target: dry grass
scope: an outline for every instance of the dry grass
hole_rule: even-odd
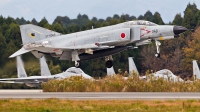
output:
[[[136,76],[131,77],[126,80],[121,76],[119,75],[115,75],[117,76],[110,77],[106,77],[103,79],[93,80],[84,79],[81,77],[75,77],[67,78],[63,80],[52,80],[42,84],[43,91],[46,92],[199,92],[200,90],[200,81],[197,81],[199,80],[190,83],[182,82],[177,82],[167,81],[162,79],[154,80],[153,79],[149,81],[139,80],[140,79]]]
[[[70,112],[75,111],[73,112],[82,111],[110,111],[125,112],[138,111],[136,112],[153,111],[151,112],[158,111],[167,111],[172,112],[177,111],[175,112],[182,111],[182,112],[189,111],[195,111],[195,112],[199,111],[200,103],[200,101],[196,100],[190,101],[191,100],[185,101],[181,100],[167,101],[161,101],[157,100],[153,101],[143,101],[119,100],[86,100],[82,101],[74,100],[62,100],[56,99],[36,100],[27,99],[25,100],[14,100],[11,99],[7,100],[0,100],[0,111],[3,112],[25,112],[29,111],[34,112]]]

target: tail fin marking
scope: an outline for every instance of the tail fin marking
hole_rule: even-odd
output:
[[[29,24],[25,24],[27,25],[21,25],[20,28],[22,39],[23,45],[26,44],[30,43],[34,43],[36,41],[44,39],[51,37],[58,36],[62,34],[60,33],[46,29],[35,25]]]

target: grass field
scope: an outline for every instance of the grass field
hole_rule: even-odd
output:
[[[37,100],[33,100],[29,99],[23,100],[15,100],[9,99],[7,100],[0,100],[0,112],[78,112],[82,111],[89,112],[97,112],[95,111],[102,112],[157,112],[155,111],[160,112],[160,111],[165,112],[196,112],[200,111],[200,101],[198,100],[166,100],[168,101],[156,100],[153,101],[151,100],[144,101],[140,100],[138,101],[126,100],[82,100],[84,101],[78,100],[63,100],[57,99]]]

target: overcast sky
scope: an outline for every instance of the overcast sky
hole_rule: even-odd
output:
[[[145,0],[0,0],[0,14],[5,17],[10,16],[14,18],[20,17],[19,18],[23,17],[27,20],[31,20],[34,18],[38,21],[40,21],[44,16],[50,22],[48,23],[52,23],[54,19],[58,16],[67,16],[71,19],[72,19],[76,18],[79,13],[88,15],[90,19],[93,17],[97,17],[98,19],[103,18],[101,19],[106,19],[106,17],[111,16],[111,17],[115,14],[121,15],[122,14],[126,14],[133,15],[137,17],[142,14],[143,15],[148,10],[150,10],[154,14],[156,10],[160,13],[162,18],[165,23],[168,23],[169,21],[173,21],[174,17],[177,13],[181,13],[183,17],[183,12],[189,2],[193,4],[194,3],[196,4],[198,9],[200,9],[200,0]]]

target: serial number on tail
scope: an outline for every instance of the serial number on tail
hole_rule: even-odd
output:
[[[53,37],[57,35],[55,34],[48,34],[50,35],[45,35],[46,38]]]

